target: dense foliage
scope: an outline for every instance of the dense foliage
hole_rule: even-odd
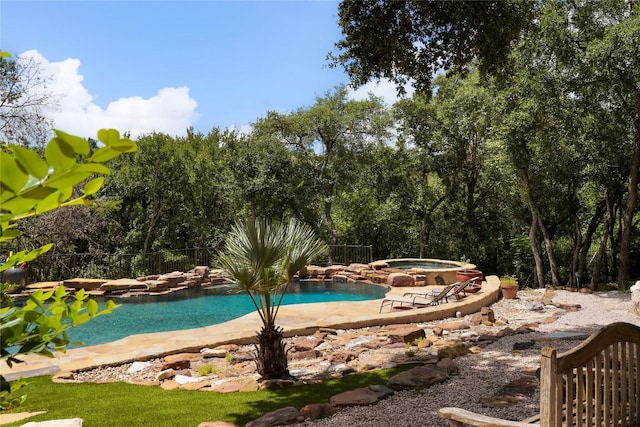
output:
[[[335,65],[344,65],[356,84],[383,76],[397,81],[414,80],[429,88],[388,107],[374,97],[359,101],[351,100],[345,87],[333,88],[310,104],[289,113],[270,111],[255,121],[252,131],[245,134],[213,128],[207,135],[190,131],[183,138],[154,133],[139,138],[139,152],[116,160],[99,196],[106,205],[82,212],[83,227],[53,238],[55,252],[134,253],[193,247],[218,248],[238,217],[296,218],[312,227],[327,243],[373,245],[374,258],[421,257],[468,260],[487,273],[516,274],[522,284],[590,286],[613,281],[625,286],[640,275],[640,215],[638,211],[638,179],[640,171],[640,9],[634,0],[548,2],[342,2],[339,15],[346,38],[340,42]],[[51,223],[60,231],[75,218],[43,218],[25,228],[20,247],[34,247],[51,236]],[[384,32],[375,23],[386,17],[394,31]],[[498,10],[501,19],[518,24],[511,27],[491,21]],[[423,41],[432,34],[435,47]],[[501,70],[494,78],[490,64]],[[486,31],[468,33],[475,26]],[[470,51],[463,42],[471,37]],[[488,15],[494,28],[484,24]]]
[[[99,191],[109,170],[104,163],[123,154],[136,151],[136,143],[126,138],[121,138],[117,131],[112,129],[98,131],[98,138],[102,147],[93,146],[87,140],[55,130],[55,137],[51,139],[44,149],[44,159],[34,150],[15,144],[3,143],[0,147],[0,204],[0,241],[3,249],[22,235],[19,226],[21,220],[69,206],[92,205],[90,197]],[[81,324],[96,316],[108,313],[116,306],[110,300],[104,309],[100,309],[97,302],[88,298],[83,289],[75,294],[72,302],[68,302],[70,293],[62,286],[51,292],[38,291],[30,295],[25,303],[19,306],[4,296],[7,286],[1,285],[0,293],[0,361],[10,367],[15,363],[21,363],[23,355],[34,354],[53,357],[53,351],[64,351],[69,342],[67,330],[75,325]],[[9,272],[11,268],[31,261],[52,248],[53,244],[47,244],[29,251],[23,250],[12,253],[0,265],[0,273]],[[11,386],[0,374],[0,411],[20,405],[26,397],[16,392],[24,385],[19,381]]]

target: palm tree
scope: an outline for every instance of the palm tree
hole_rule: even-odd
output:
[[[262,329],[257,333],[256,358],[257,370],[263,379],[291,379],[288,369],[287,356],[282,328],[275,323],[279,308],[288,284],[296,273],[313,260],[325,254],[328,246],[317,237],[310,227],[294,219],[284,222],[271,222],[264,220],[250,220],[236,223],[225,242],[225,248],[218,260],[223,269],[235,279],[237,287],[249,295],[263,324]]]

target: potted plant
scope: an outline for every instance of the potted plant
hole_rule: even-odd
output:
[[[515,299],[517,294],[518,288],[518,284],[517,279],[513,276],[506,276],[501,278],[500,283],[501,281],[501,288],[502,294],[505,299]]]

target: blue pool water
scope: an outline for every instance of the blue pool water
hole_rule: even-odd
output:
[[[228,292],[228,288],[212,288],[183,291],[163,296],[148,296],[113,299],[121,306],[110,314],[98,317],[69,330],[68,334],[71,341],[80,341],[84,344],[75,344],[69,347],[100,344],[113,341],[136,334],[196,328],[225,322],[252,312],[256,310],[247,294],[220,294],[220,292]],[[384,287],[359,283],[354,284],[325,282],[308,282],[291,283],[283,300],[283,305],[335,301],[358,301],[383,298],[387,290]]]

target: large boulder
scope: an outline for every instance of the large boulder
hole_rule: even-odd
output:
[[[305,419],[305,415],[293,407],[285,407],[266,414],[261,417],[246,424],[246,427],[270,427],[302,423]]]
[[[100,285],[99,290],[107,292],[111,292],[123,290],[148,290],[148,287],[145,282],[142,282],[134,279],[122,278],[123,279],[111,280],[107,281]]]
[[[336,407],[353,406],[364,406],[376,403],[380,400],[385,398],[393,393],[393,391],[387,387],[382,385],[371,385],[364,388],[360,388],[348,391],[335,395],[330,398],[330,404]]]
[[[404,273],[397,272],[395,273],[390,273],[387,278],[387,284],[392,287],[410,287],[415,286],[415,280],[414,276]]]
[[[84,289],[87,291],[100,289],[98,288],[108,280],[103,279],[79,278],[74,278],[72,279],[63,280],[63,284],[66,288],[70,288],[78,290],[80,289]]]
[[[391,343],[413,343],[417,340],[418,342],[426,337],[425,331],[423,329],[413,325],[391,325],[387,327],[385,332],[389,339]]]
[[[430,364],[413,368],[398,374],[389,379],[387,386],[393,390],[402,390],[421,389],[429,387],[434,384],[443,382],[448,379],[450,375],[457,373],[456,369],[454,369],[455,364],[452,361],[444,359],[436,364]]]

